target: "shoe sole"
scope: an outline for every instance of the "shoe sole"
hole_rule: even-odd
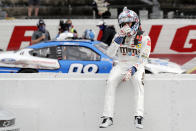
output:
[[[98,127],[100,128],[106,128],[112,126],[113,124],[110,125],[106,127],[100,126]]]

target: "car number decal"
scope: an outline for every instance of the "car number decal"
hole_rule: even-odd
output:
[[[94,64],[89,64],[85,65],[77,63],[73,64],[71,64],[69,69],[68,73],[82,73],[83,70],[83,73],[96,73],[98,70],[98,66]]]

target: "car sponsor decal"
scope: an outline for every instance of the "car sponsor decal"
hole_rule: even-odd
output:
[[[1,61],[2,63],[11,64],[16,62],[16,60],[12,58],[5,58],[1,59]]]

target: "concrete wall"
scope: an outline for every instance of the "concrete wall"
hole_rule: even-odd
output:
[[[54,74],[0,74],[0,108],[9,110],[15,113],[17,117],[17,124],[21,127],[21,131],[61,131],[59,130],[68,131],[98,131],[104,129],[99,129],[98,126],[101,121],[100,117],[102,113],[103,107],[104,91],[107,75],[88,75]],[[196,105],[195,101],[196,97],[195,93],[196,75],[147,75],[145,81],[145,114],[144,127],[143,131],[195,131],[196,129],[194,125],[196,113]],[[122,84],[118,89],[117,98],[116,109],[114,121],[114,126],[104,130],[111,131],[120,131],[118,130],[129,131],[135,130],[133,124],[133,88],[126,85],[132,84],[127,82]]]

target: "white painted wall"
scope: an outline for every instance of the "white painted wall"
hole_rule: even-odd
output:
[[[0,74],[0,108],[9,110],[15,113],[17,117],[17,124],[21,127],[21,131],[99,131],[103,130],[112,131],[117,131],[121,130],[126,131],[131,131],[136,130],[133,125],[133,117],[132,119],[133,111],[133,88],[126,86],[130,83],[123,83],[118,90],[117,97],[116,112],[114,120],[114,126],[106,129],[99,129],[98,127],[101,120],[100,118],[102,113],[103,107],[104,91],[107,75],[90,75],[46,74]],[[145,84],[145,114],[144,127],[143,131],[195,131],[196,129],[195,123],[196,109],[196,94],[195,96],[196,75],[146,75]]]

